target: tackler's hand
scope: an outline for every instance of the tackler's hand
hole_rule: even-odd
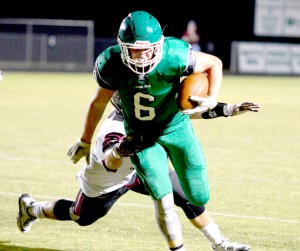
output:
[[[122,159],[120,158],[128,157],[133,155],[137,152],[141,150],[142,145],[142,141],[140,136],[134,135],[127,135],[122,138],[120,142],[113,147],[112,152],[113,156],[117,159]]]
[[[198,104],[195,108],[191,109],[184,110],[180,111],[184,114],[191,115],[197,114],[201,114],[207,111],[212,109],[217,105],[217,101],[212,97],[211,96],[203,97],[194,96],[190,96],[190,100],[198,103]]]
[[[70,148],[67,154],[69,156],[70,156],[71,161],[75,164],[83,157],[87,158],[86,159],[87,164],[91,163],[90,162],[90,150],[91,144],[87,143],[81,141],[81,139],[78,139],[76,143]]]
[[[261,108],[259,104],[251,102],[241,102],[243,103],[235,104],[228,104],[224,106],[224,114],[228,116],[233,116],[242,114],[248,111],[254,112],[258,112],[260,108]]]

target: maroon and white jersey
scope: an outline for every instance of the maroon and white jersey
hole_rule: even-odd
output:
[[[114,110],[103,123],[97,135],[97,140],[96,144],[91,151],[91,155],[90,164],[85,166],[78,172],[76,176],[82,190],[87,197],[97,197],[115,190],[127,184],[128,184],[135,172],[134,168],[129,157],[123,159],[123,163],[116,171],[112,171],[107,168],[104,162],[105,151],[112,148],[113,145],[119,142],[125,133],[124,128],[123,118]]]

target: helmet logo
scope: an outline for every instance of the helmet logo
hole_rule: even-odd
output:
[[[143,41],[137,40],[136,42],[135,40],[135,45],[150,45],[150,42],[148,41]]]

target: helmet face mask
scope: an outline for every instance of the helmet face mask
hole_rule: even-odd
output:
[[[152,71],[155,67],[160,61],[162,56],[162,49],[164,38],[159,22],[152,16],[148,13],[143,11],[137,11],[129,14],[122,22],[119,30],[119,34],[117,40],[121,48],[121,58],[124,64],[130,68],[134,72],[138,74],[146,74]],[[131,57],[130,49],[134,50],[153,51],[153,55],[151,59],[145,58],[141,58],[135,59]]]

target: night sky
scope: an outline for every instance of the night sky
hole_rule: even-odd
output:
[[[47,18],[62,19],[91,20],[95,20],[95,34],[97,37],[104,36],[115,36],[121,22],[125,18],[129,12],[136,10],[144,10],[149,12],[156,17],[164,28],[167,35],[181,36],[189,20],[193,19],[197,21],[199,25],[199,31],[203,36],[207,34],[213,38],[218,37],[222,37],[223,35],[232,36],[232,34],[240,35],[244,35],[252,30],[253,16],[254,0],[239,1],[241,0],[218,1],[214,0],[206,1],[182,1],[185,5],[174,4],[175,1],[155,0],[103,1],[82,1],[78,0],[79,4],[68,5],[63,7],[60,3],[63,1],[45,1],[35,5],[28,3],[21,2],[21,4],[12,3],[8,5],[7,9],[1,8],[0,13],[0,17],[27,18]]]
[[[254,40],[259,41],[266,38],[259,38],[254,36],[253,31],[254,12],[255,0],[234,0],[178,1],[182,4],[176,4],[174,0],[157,0],[99,1],[83,1],[77,0],[68,4],[64,1],[40,1],[40,3],[35,5],[27,2],[16,3],[15,1],[5,3],[9,6],[5,9],[1,7],[0,14],[0,18],[38,18],[61,19],[88,20],[93,20],[95,25],[95,34],[96,38],[105,37],[116,37],[121,21],[131,12],[137,10],[143,10],[147,11],[156,17],[164,30],[164,36],[170,36],[181,37],[186,27],[187,22],[192,19],[198,23],[198,29],[201,39],[201,47],[204,52],[208,43],[212,42],[215,46],[213,53],[222,59],[227,67],[229,62],[231,41],[249,41]]]

